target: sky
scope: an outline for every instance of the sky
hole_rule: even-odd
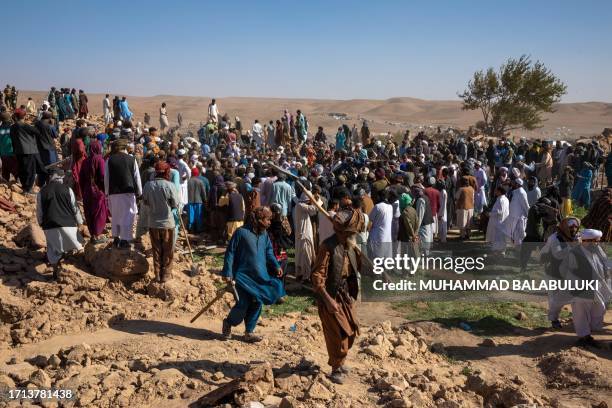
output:
[[[517,58],[524,54],[541,61],[569,86],[563,102],[612,101],[612,1],[521,0],[503,1],[333,1],[216,1],[176,0],[124,1],[31,0],[4,2],[0,6],[3,36],[0,81],[28,90],[47,90],[50,86],[80,88],[91,93],[104,92],[143,96],[158,95],[282,97],[340,99],[382,99],[403,96],[435,100],[455,100],[475,71],[501,65],[508,57]]]

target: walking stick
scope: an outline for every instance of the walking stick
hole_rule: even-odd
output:
[[[204,313],[209,309],[218,301],[222,298],[225,293],[229,292],[233,293],[234,298],[237,303],[239,301],[239,297],[236,288],[235,283],[233,280],[228,283],[226,287],[222,288],[217,292],[216,296],[195,315],[190,321],[191,324],[196,320]]]
[[[304,192],[307,196],[321,213],[325,215],[328,219],[333,225],[333,219],[329,213],[321,206],[315,198],[313,194],[300,182],[298,177],[291,173],[269,162],[268,164],[272,167],[286,175],[294,179],[295,182],[302,188]],[[366,256],[356,244],[349,242],[349,244],[354,251],[367,263],[370,268],[374,268],[372,261]]]
[[[183,222],[181,214],[178,215],[179,218],[179,222],[184,233],[191,259],[191,269],[190,267],[191,275],[193,276],[197,275],[198,269],[196,265],[195,264],[193,254],[188,235]]]

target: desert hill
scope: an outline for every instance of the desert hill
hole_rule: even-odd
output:
[[[367,119],[373,132],[402,132],[406,129],[417,130],[422,126],[449,126],[466,128],[482,118],[479,111],[462,111],[460,101],[436,101],[405,97],[398,97],[381,100],[355,99],[351,100],[300,99],[278,98],[231,97],[216,98],[221,113],[226,113],[232,117],[239,116],[245,129],[249,129],[255,119],[265,122],[281,117],[284,109],[288,109],[293,112],[300,108],[306,115],[312,132],[316,132],[316,126],[323,126],[327,135],[333,135],[341,123],[359,124],[362,119]],[[596,102],[562,103],[557,105],[555,113],[547,114],[543,128],[531,132],[517,131],[518,135],[532,137],[543,137],[555,139],[572,139],[600,134],[604,127],[612,127],[612,103]],[[185,124],[197,124],[206,119],[208,105],[212,97],[204,97],[161,95],[144,97],[128,95],[128,102],[138,121],[142,121],[145,111],[151,115],[153,125],[158,124],[158,111],[162,102],[166,102],[171,126],[177,123],[177,114],[181,112]],[[47,91],[20,91],[19,103],[24,104],[28,97],[32,97],[38,106],[46,97]],[[101,115],[103,94],[88,94],[90,112]]]

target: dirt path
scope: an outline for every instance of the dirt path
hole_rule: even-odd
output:
[[[308,324],[317,324],[318,317],[293,314],[277,318],[263,318],[257,332],[267,338],[261,345],[246,344],[238,340],[222,341],[219,336],[221,318],[202,318],[194,324],[189,324],[190,314],[175,319],[141,320],[126,320],[95,332],[58,336],[36,343],[15,348],[0,350],[0,370],[12,368],[4,363],[13,358],[20,362],[39,355],[58,354],[60,350],[88,343],[99,358],[108,358],[109,362],[144,360],[149,365],[159,369],[176,368],[188,377],[197,380],[196,391],[176,401],[165,400],[165,406],[181,406],[194,401],[201,392],[223,382],[212,377],[236,378],[254,361],[269,361],[277,368],[289,362],[298,363],[303,357],[308,358],[327,371],[326,353],[320,332],[313,332],[312,336],[303,336],[313,331]],[[589,402],[612,398],[611,391],[578,386],[570,389],[552,390],[547,386],[550,380],[537,366],[543,355],[570,349],[575,341],[573,333],[567,330],[556,332],[520,329],[511,335],[494,337],[496,347],[485,347],[481,345],[483,338],[457,328],[448,329],[431,322],[417,323],[430,343],[442,343],[449,357],[447,362],[458,370],[481,371],[493,377],[524,384],[532,394],[546,396],[563,402],[562,407],[580,407]],[[349,360],[355,374],[346,384],[337,387],[337,391],[352,398],[363,406],[374,406],[376,401],[363,385],[362,377],[367,377],[372,369],[372,361],[362,358],[353,351]],[[386,303],[360,303],[358,313],[363,326],[373,326],[385,320],[396,326],[404,323],[401,315]],[[609,370],[612,353],[608,350],[593,350],[593,356]],[[612,340],[612,313],[609,312],[606,319],[608,326],[601,338]],[[239,336],[242,329],[236,329],[235,333]],[[151,399],[146,404],[162,400]],[[395,364],[388,362],[389,370]]]

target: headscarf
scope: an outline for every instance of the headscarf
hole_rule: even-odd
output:
[[[191,169],[191,176],[194,177],[198,177],[200,173],[198,168],[197,167],[193,167],[195,168]]]
[[[82,199],[82,194],[79,181],[81,168],[83,163],[86,158],[86,152],[85,145],[82,139],[77,139],[73,140],[72,148],[71,167],[72,177],[74,181],[73,187],[75,195],[78,199]]]
[[[565,217],[560,223],[558,229],[559,227],[559,232],[567,239],[575,239],[577,238],[570,235],[569,228],[572,224],[575,224],[579,229],[580,225],[580,221],[578,218],[574,217]]]
[[[400,211],[402,211],[407,207],[411,206],[413,199],[411,195],[407,193],[403,193],[400,197],[399,201]]]
[[[217,175],[214,180],[213,186],[211,187],[210,194],[210,201],[209,201],[211,206],[217,206],[218,200],[221,196],[225,190],[225,182],[223,176]]]
[[[162,178],[169,181],[170,179],[170,171],[171,167],[170,166],[167,162],[159,160],[155,165],[155,177],[158,178]]]
[[[90,152],[89,157],[83,161],[79,175],[79,182],[82,195],[85,201],[89,198],[96,198],[93,196],[104,191],[104,170],[105,166],[104,159],[102,155],[102,144],[97,140],[92,140],[90,143]]]
[[[333,227],[336,232],[353,233],[360,233],[364,230],[365,226],[365,218],[360,210],[348,208],[349,209],[343,209],[335,214],[333,218]]]

